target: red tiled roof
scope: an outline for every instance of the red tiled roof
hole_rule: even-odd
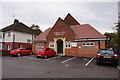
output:
[[[90,25],[89,24],[85,24],[81,25],[68,13],[68,14],[64,20],[62,21],[66,23],[66,24],[71,30],[72,31],[75,33],[75,38],[77,38],[84,39],[82,38],[87,39],[99,38],[103,38],[107,37],[105,36],[98,31]],[[42,41],[46,40],[46,38],[48,35],[52,28],[48,28],[48,29],[36,37],[33,41]],[[61,18],[57,19],[60,20],[61,20]]]
[[[80,23],[73,17],[72,17],[70,13],[68,13],[64,20],[64,22],[65,22],[69,25],[80,25]]]
[[[49,28],[43,32],[34,39],[32,40],[35,41],[39,41],[46,40],[46,38],[51,29],[52,28]]]
[[[71,26],[71,27],[75,33],[77,38],[105,38],[107,36],[105,36],[99,32],[94,28],[90,25],[88,24],[84,24],[82,25],[77,25]]]

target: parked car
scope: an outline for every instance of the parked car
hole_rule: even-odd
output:
[[[33,53],[33,51],[29,49],[21,48],[17,48],[19,49],[11,50],[10,53],[13,57],[14,56],[18,56],[18,57],[22,55],[32,55]]]
[[[39,48],[36,53],[36,57],[39,58],[40,57],[44,57],[45,59],[51,56],[55,56],[56,54],[56,53],[53,49],[49,48]]]
[[[98,51],[100,52],[97,53],[97,64],[104,63],[109,63],[113,64],[118,65],[118,55],[116,54],[115,53],[113,50],[102,49]]]

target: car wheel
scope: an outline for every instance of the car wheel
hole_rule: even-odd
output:
[[[47,59],[48,57],[49,56],[45,55],[44,58]]]
[[[37,56],[35,57],[39,58],[41,57]]]
[[[33,52],[30,52],[30,55],[33,55]]]
[[[17,53],[17,57],[20,57],[21,55],[21,53]]]

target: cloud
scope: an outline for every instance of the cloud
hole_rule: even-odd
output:
[[[5,27],[8,25],[12,24],[14,19],[13,18],[13,14],[15,14],[15,17],[21,21],[22,22],[29,26],[32,24],[36,24],[40,26],[43,31],[49,27],[52,27],[57,19],[58,19],[58,17],[61,17],[63,20],[67,13],[71,13],[71,15],[81,23],[81,24],[86,23],[91,25],[101,32],[103,33],[106,32],[113,32],[112,27],[114,27],[114,24],[117,20],[117,15],[118,11],[117,6],[117,2],[3,2],[2,5],[2,25],[1,23],[0,28]]]

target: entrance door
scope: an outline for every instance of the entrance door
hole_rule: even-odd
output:
[[[60,38],[58,41],[57,39],[57,52],[62,54],[63,52],[63,42]]]

